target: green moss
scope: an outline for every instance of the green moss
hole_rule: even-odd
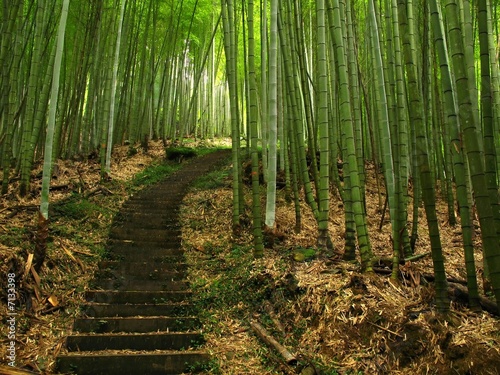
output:
[[[166,149],[166,159],[170,161],[182,162],[185,159],[196,157],[198,154],[197,150],[193,148],[187,147],[170,147]]]
[[[138,187],[142,187],[152,185],[159,182],[163,180],[174,172],[179,169],[179,165],[165,164],[152,164],[145,169],[141,172],[136,175],[132,180],[130,187],[133,190]]]

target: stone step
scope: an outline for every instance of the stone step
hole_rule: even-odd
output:
[[[210,359],[206,352],[198,351],[171,351],[173,352],[145,353],[124,353],[120,354],[94,353],[82,353],[78,354],[74,353],[67,355],[60,355],[57,359],[56,365],[57,369],[60,373],[71,373],[79,375],[136,375],[140,374],[149,375],[166,375],[181,374],[188,371],[193,370],[197,367],[201,369],[208,363]]]
[[[130,239],[124,239],[126,238],[119,239],[113,238],[115,239],[108,239],[107,245],[108,251],[112,252],[116,250],[126,249],[140,249],[144,250],[149,249],[166,249],[179,248],[181,247],[179,239],[157,240],[150,239],[148,240],[141,240],[141,241]]]
[[[169,263],[153,262],[149,260],[146,262],[142,261],[136,262],[119,261],[107,260],[99,262],[98,266],[100,270],[112,270],[129,274],[130,275],[139,275],[145,272],[168,272],[172,273],[175,272],[179,273],[179,279],[185,276],[188,264],[180,262]]]
[[[158,264],[163,265],[180,263],[181,265],[185,263],[185,258],[183,253],[177,250],[178,254],[158,254],[154,255],[147,251],[142,251],[138,251],[122,252],[118,253],[110,252],[106,256],[109,261],[119,261],[135,263],[141,262],[146,260],[154,264]]]
[[[115,242],[113,245],[108,247],[108,252],[112,254],[121,254],[125,255],[129,254],[142,253],[145,255],[176,255],[183,252],[179,243],[180,242],[166,242],[151,244],[137,243],[133,243],[125,241],[119,244]]]
[[[207,155],[204,161],[197,163],[188,163],[170,178],[151,187],[146,188],[127,200],[114,220],[107,245],[108,259],[99,263],[99,269],[93,282],[93,287],[106,290],[88,290],[85,295],[89,302],[82,307],[82,316],[74,321],[74,335],[67,337],[67,348],[70,352],[57,356],[56,369],[58,373],[105,375],[164,375],[185,373],[206,369],[210,359],[208,353],[192,349],[204,341],[199,331],[202,323],[195,317],[196,307],[189,302],[191,295],[188,284],[185,280],[187,266],[181,246],[178,218],[180,203],[189,183],[229,156],[231,151],[217,154]],[[168,349],[190,349],[181,351]]]
[[[82,309],[83,314],[88,317],[125,317],[148,316],[189,316],[194,310],[192,303],[169,303],[147,304],[102,304],[92,303],[83,306]]]
[[[166,332],[189,331],[200,328],[200,321],[194,317],[176,317],[154,316],[148,317],[118,317],[96,318],[76,318],[73,329],[77,332],[111,333],[122,332],[140,332],[144,333],[151,332]]]
[[[167,193],[158,189],[157,193],[160,196],[156,197],[149,195],[142,195],[139,197],[133,197],[129,199],[122,204],[122,207],[130,207],[143,206],[147,208],[151,207],[164,209],[177,208],[178,201],[183,198],[183,194],[172,194],[166,195]]]
[[[132,239],[136,242],[144,240],[149,242],[154,241],[160,241],[171,242],[174,240],[179,240],[181,235],[181,230],[151,229],[145,229],[138,227],[126,226],[128,227],[118,226],[111,229],[109,234],[109,238],[123,240]]]
[[[151,268],[147,268],[137,269],[132,273],[128,270],[124,270],[102,269],[98,270],[93,276],[97,278],[110,279],[119,279],[125,277],[131,280],[147,280],[170,281],[181,280],[186,278],[186,272],[181,272],[169,270],[162,270]]]
[[[120,212],[116,215],[114,220],[117,222],[128,221],[132,221],[137,220],[137,221],[150,219],[155,220],[163,220],[167,223],[175,223],[178,219],[178,215],[173,215],[171,211],[165,212],[153,212],[147,211],[145,212],[141,210],[140,211],[130,208],[122,208]]]
[[[187,290],[189,287],[187,282],[182,280],[167,281],[153,280],[133,280],[125,278],[120,278],[118,279],[97,279],[92,281],[91,284],[93,289],[124,291],[178,291]]]
[[[112,304],[125,304],[123,303],[140,304],[146,303],[150,304],[173,302],[179,302],[191,298],[193,292],[187,291],[114,291],[90,290],[85,293],[86,300],[89,302]]]
[[[148,217],[150,218],[144,218],[124,219],[119,221],[115,219],[114,227],[120,227],[126,229],[136,229],[138,228],[144,230],[153,230],[176,231],[180,231],[180,225],[174,221],[170,222],[162,217],[158,217],[154,218]]]
[[[176,217],[179,211],[178,205],[176,203],[175,207],[171,205],[167,206],[168,205],[160,206],[148,206],[144,204],[136,203],[124,203],[121,208],[120,211],[122,215],[126,215],[127,213],[140,211],[141,213],[152,214],[163,214],[172,217]],[[178,200],[180,204],[180,197]]]
[[[147,333],[125,334],[80,334],[68,336],[66,340],[66,349],[69,351],[90,351],[113,350],[178,350],[199,347],[203,342],[203,338],[201,334],[196,332],[175,332],[171,333]]]

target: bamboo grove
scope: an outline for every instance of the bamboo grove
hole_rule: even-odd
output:
[[[21,196],[29,194],[33,164],[44,161],[41,217],[47,221],[51,165],[57,159],[99,157],[103,178],[109,172],[113,145],[140,143],[147,149],[148,139],[178,140],[181,144],[186,136],[207,138],[232,136],[233,230],[238,234],[245,209],[242,184],[243,160],[251,159],[254,256],[264,256],[263,232],[276,229],[276,178],[282,172],[295,215],[297,232],[301,229],[301,193],[318,224],[317,245],[320,250],[341,252],[346,260],[360,259],[362,270],[372,272],[374,257],[367,223],[365,187],[367,162],[376,166],[382,192],[379,198],[381,211],[385,205],[391,225],[394,281],[398,276],[399,264],[416,252],[418,211],[424,210],[429,230],[438,311],[446,313],[449,307],[444,254],[436,209],[436,200],[443,199],[448,205],[448,225],[461,228],[470,306],[479,309],[479,295],[474,253],[484,254],[484,287],[500,302],[500,217],[498,188],[500,164],[499,26],[497,0],[307,0],[303,1],[285,0],[163,0],[15,0],[3,2],[1,28],[0,160],[2,171],[2,195],[15,186]],[[331,226],[329,205],[337,200],[343,204],[345,225],[343,249],[333,249],[332,236],[340,236]],[[482,247],[474,247],[475,225],[479,225]],[[258,178],[262,167],[265,183]]]
[[[500,301],[500,242],[498,179],[499,163],[496,152],[500,151],[498,77],[498,17],[496,4],[488,1],[431,0],[420,2],[397,0],[363,1],[321,0],[300,2],[288,0],[246,1],[221,0],[221,6],[227,79],[230,99],[233,146],[233,228],[238,231],[243,210],[241,187],[241,136],[245,136],[251,157],[252,177],[254,252],[256,257],[263,256],[263,232],[275,229],[276,173],[278,167],[286,176],[286,187],[295,204],[296,230],[301,229],[300,191],[305,198],[318,224],[317,247],[324,251],[333,250],[331,236],[340,235],[329,229],[331,200],[341,200],[345,210],[344,249],[336,249],[347,261],[359,257],[363,270],[371,273],[374,258],[367,223],[365,188],[367,162],[374,163],[383,181],[380,205],[388,208],[392,230],[393,280],[397,280],[400,263],[414,254],[418,230],[418,212],[423,208],[427,220],[435,278],[436,306],[444,314],[449,308],[446,263],[441,241],[436,202],[442,198],[448,205],[448,225],[461,227],[470,306],[479,309],[479,295],[474,252],[484,252],[484,292],[490,292]],[[259,166],[264,170],[266,209],[262,213]],[[474,222],[479,221],[482,248],[473,248]]]

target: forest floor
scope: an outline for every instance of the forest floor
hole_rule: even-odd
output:
[[[183,243],[190,265],[190,280],[195,293],[207,341],[206,346],[214,359],[207,373],[216,374],[349,374],[500,374],[500,325],[498,319],[486,312],[473,312],[460,302],[452,302],[450,315],[446,319],[435,312],[433,287],[425,276],[433,274],[431,256],[401,266],[401,283],[390,283],[388,275],[362,275],[358,262],[343,262],[337,254],[320,254],[315,250],[317,228],[311,212],[302,199],[302,230],[296,234],[293,203],[287,203],[284,190],[278,190],[276,219],[277,233],[266,236],[268,246],[262,259],[253,259],[249,210],[244,216],[241,233],[237,236],[232,235],[231,220],[232,194],[229,167],[202,177],[186,195],[181,213],[183,228]],[[54,190],[52,194],[49,246],[46,265],[37,275],[26,265],[36,231],[41,165],[34,169],[31,193],[26,199],[18,197],[14,183],[10,194],[2,197],[0,209],[0,272],[2,276],[0,313],[2,317],[0,355],[6,364],[9,325],[6,304],[7,274],[15,274],[17,315],[15,324],[16,365],[44,374],[52,373],[54,358],[60,350],[83,301],[83,291],[88,288],[98,261],[103,254],[108,232],[113,218],[126,198],[146,184],[155,182],[155,168],[166,158],[162,142],[152,142],[147,152],[137,147],[132,153],[127,146],[116,148],[109,181],[101,181],[99,163],[95,160],[58,162],[53,179]],[[367,165],[367,205],[372,249],[377,257],[389,257],[391,253],[390,227],[386,219],[380,231],[381,212],[374,168]],[[447,274],[455,280],[466,280],[459,225],[448,226],[446,204],[440,203],[438,207]],[[259,322],[298,359],[297,365],[286,365],[280,356],[261,342],[250,327],[250,322]],[[330,233],[337,252],[343,249],[344,217],[340,199],[332,198]],[[428,253],[430,248],[424,214],[420,212],[416,254]],[[477,235],[477,269],[481,271],[480,241]],[[245,199],[249,208],[251,198],[249,187],[244,186]]]
[[[277,231],[266,235],[266,250],[263,258],[255,260],[252,255],[250,174],[244,177],[247,183],[244,190],[247,210],[242,220],[244,227],[238,236],[233,235],[231,226],[232,200],[230,170],[214,172],[200,181],[185,198],[182,212],[184,245],[191,263],[191,283],[195,290],[205,322],[207,345],[217,360],[217,372],[223,374],[461,374],[500,374],[500,326],[498,318],[486,312],[472,312],[463,300],[452,302],[450,315],[446,318],[436,313],[432,280],[433,271],[428,232],[423,209],[419,209],[419,227],[415,253],[428,255],[417,261],[400,266],[401,278],[399,283],[390,282],[390,275],[360,273],[360,262],[344,262],[337,253],[343,251],[344,217],[342,201],[334,196],[331,201],[330,234],[337,252],[330,254],[319,254],[316,249],[317,227],[311,211],[302,196],[302,230],[296,234],[294,205],[286,200],[284,189],[278,190],[276,215]],[[382,213],[373,164],[367,166],[366,195],[371,246],[376,257],[390,258],[392,249],[390,226],[387,216],[379,230]],[[463,284],[466,278],[460,226],[449,226],[446,203],[440,201],[437,207],[448,278]],[[255,335],[250,322],[258,322],[296,357],[298,365],[290,366],[275,352],[264,345]],[[478,276],[482,273],[480,233],[476,232],[475,242]],[[262,199],[262,213],[266,207]]]

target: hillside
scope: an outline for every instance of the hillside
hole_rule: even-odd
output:
[[[266,236],[268,246],[263,259],[253,260],[249,210],[245,214],[242,233],[236,237],[232,236],[230,215],[232,195],[228,168],[211,173],[199,180],[185,198],[181,214],[183,226],[183,243],[188,255],[191,283],[195,292],[209,350],[214,358],[209,373],[216,374],[376,374],[499,374],[500,364],[498,319],[486,312],[472,312],[460,301],[452,302],[450,315],[444,318],[435,312],[433,303],[432,264],[429,256],[401,266],[401,282],[394,285],[384,273],[367,275],[359,272],[359,263],[342,262],[343,208],[339,199],[332,199],[330,232],[337,252],[320,255],[315,249],[316,225],[308,206],[302,201],[302,231],[296,234],[293,204],[287,202],[283,189],[278,192],[277,232]],[[25,271],[28,252],[32,252],[38,199],[39,169],[33,171],[34,178],[30,196],[21,200],[14,192],[4,197],[1,212],[0,251],[2,274],[16,273],[18,314],[16,326],[17,365],[39,373],[51,374],[55,356],[60,350],[82,302],[82,291],[87,290],[98,260],[103,256],[104,243],[114,215],[127,196],[179,165],[176,160],[165,172],[159,165],[164,156],[163,144],[153,142],[147,154],[138,148],[132,154],[127,147],[116,148],[110,181],[99,182],[99,164],[94,160],[59,162],[53,183],[59,187],[53,193],[48,259],[38,278]],[[372,247],[377,258],[389,256],[391,247],[388,221],[378,230],[381,217],[372,167],[368,166],[367,202]],[[439,204],[439,213],[449,279],[462,281],[465,275],[459,227],[447,226],[445,205]],[[259,322],[297,358],[297,365],[285,365],[279,355],[260,341],[250,327],[251,321]],[[429,252],[425,219],[421,215],[417,255]],[[8,325],[5,317],[1,333],[6,338]],[[6,317],[6,305],[1,303],[1,315]],[[250,205],[250,191],[245,187],[247,204]],[[0,353],[5,359],[7,347],[3,345]],[[478,250],[476,262],[481,265],[481,255]],[[3,287],[2,302],[7,298]]]

